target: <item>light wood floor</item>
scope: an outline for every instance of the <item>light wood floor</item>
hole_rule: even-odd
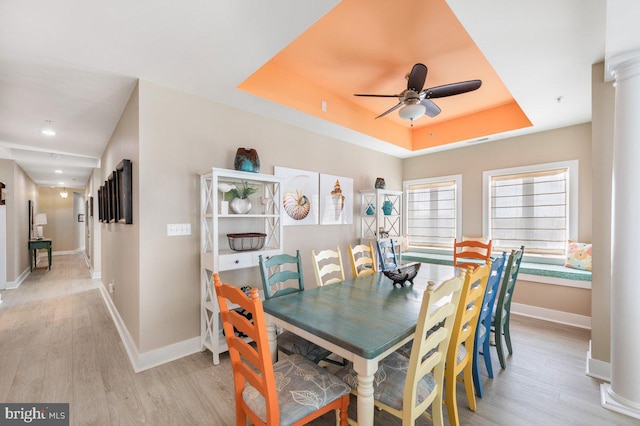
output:
[[[54,257],[53,270],[37,268],[18,289],[1,292],[4,303],[0,305],[0,402],[70,402],[71,425],[231,425],[235,422],[232,378],[228,356],[223,356],[220,366],[213,366],[210,352],[199,353],[137,374],[133,372],[118,334],[98,290],[99,280],[91,280],[82,254]],[[585,361],[589,335],[586,331],[525,318],[512,318],[515,355],[508,360],[507,370],[501,370],[494,352],[494,368],[498,371],[493,381],[484,376],[485,395],[475,413],[469,410],[464,392],[458,387],[461,423],[467,425],[638,425],[637,421],[601,408],[599,401],[599,382],[585,375]],[[384,412],[376,412],[376,426],[399,425],[399,421]],[[334,425],[334,418],[331,413],[316,421],[313,425]],[[350,417],[355,417],[355,400],[351,401]],[[425,418],[417,424],[430,424]]]

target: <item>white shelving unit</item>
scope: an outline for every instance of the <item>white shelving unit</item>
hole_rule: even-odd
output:
[[[402,236],[402,191],[397,191],[378,189],[360,191],[361,197],[361,242],[364,243],[380,239],[380,232],[381,227],[387,233],[389,238],[398,238]],[[391,211],[388,215],[383,212],[382,207],[386,201],[391,203]],[[370,205],[374,207],[368,211]]]
[[[367,244],[373,241],[378,241],[387,238],[392,238],[395,244],[400,244],[402,236],[402,200],[403,192],[382,189],[360,190],[361,198],[361,244]],[[385,202],[390,203],[391,207],[389,214],[385,214],[382,209]],[[380,232],[381,227],[389,235],[386,237],[381,237]],[[397,252],[399,255],[399,246]]]
[[[283,253],[283,227],[281,217],[281,180],[273,175],[260,174],[215,168],[201,174],[201,342],[203,350],[208,349],[212,352],[214,365],[219,364],[219,354],[228,350],[220,325],[219,308],[213,286],[213,273],[254,267],[258,267],[258,257],[261,253],[265,257]],[[252,187],[257,188],[257,192],[249,197],[252,205],[248,214],[221,213],[221,204],[224,194],[218,190],[219,183],[234,184],[239,187],[244,180]],[[235,251],[230,248],[227,233],[266,233],[263,249],[248,251]]]

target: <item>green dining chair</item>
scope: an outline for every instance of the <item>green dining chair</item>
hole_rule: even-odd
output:
[[[261,255],[259,255],[259,263],[265,298],[268,299],[298,292],[304,291],[304,281],[302,271],[302,263],[299,249],[295,256],[284,254],[272,256],[266,259]],[[277,335],[277,345],[279,350],[289,355],[294,354],[298,354],[316,363],[320,362],[329,356],[331,352],[289,331],[285,331]],[[283,285],[289,282],[294,282],[294,287],[286,286]]]
[[[518,274],[524,251],[524,245],[518,250],[512,250],[505,271],[497,302],[493,309],[493,317],[491,325],[491,329],[494,333],[496,349],[500,363],[502,369],[506,369],[506,364],[502,342],[503,336],[505,341],[509,354],[513,354],[510,332],[509,322],[510,318],[510,310],[512,298]]]

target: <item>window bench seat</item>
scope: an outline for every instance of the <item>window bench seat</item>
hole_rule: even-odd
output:
[[[549,264],[526,262],[521,263],[518,278],[527,281],[549,284],[559,285],[589,289],[591,288],[591,271],[585,271],[566,267],[562,265]],[[406,252],[401,254],[402,261],[412,261],[448,265],[453,265],[453,254],[439,254],[415,252]]]

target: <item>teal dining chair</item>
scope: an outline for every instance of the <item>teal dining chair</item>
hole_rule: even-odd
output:
[[[510,318],[510,310],[512,298],[518,274],[524,251],[524,245],[518,250],[512,250],[506,267],[496,305],[494,307],[493,317],[491,327],[495,337],[495,345],[502,370],[507,368],[502,343],[503,336],[505,341],[509,354],[513,354],[510,332],[509,322]]]
[[[265,298],[268,299],[298,292],[304,291],[304,281],[302,271],[302,263],[299,249],[294,256],[287,254],[275,255],[265,259],[263,255],[259,255],[259,265],[263,286]],[[298,354],[316,363],[320,362],[329,356],[331,352],[289,331],[285,331],[277,335],[277,343],[278,349],[288,355]],[[296,285],[288,288],[283,285],[288,282],[292,282]]]
[[[493,307],[495,303],[507,255],[504,251],[501,256],[493,260],[491,269],[476,329],[475,336],[475,346],[472,361],[472,371],[475,393],[479,398],[483,398],[483,393],[479,370],[480,356],[483,357],[489,378],[493,378],[493,374],[490,350],[490,344],[491,322],[493,311]]]
[[[391,239],[384,239],[386,240],[376,241],[377,248],[380,265],[380,270],[383,271],[395,270],[398,269],[398,262],[394,247],[393,240]]]

